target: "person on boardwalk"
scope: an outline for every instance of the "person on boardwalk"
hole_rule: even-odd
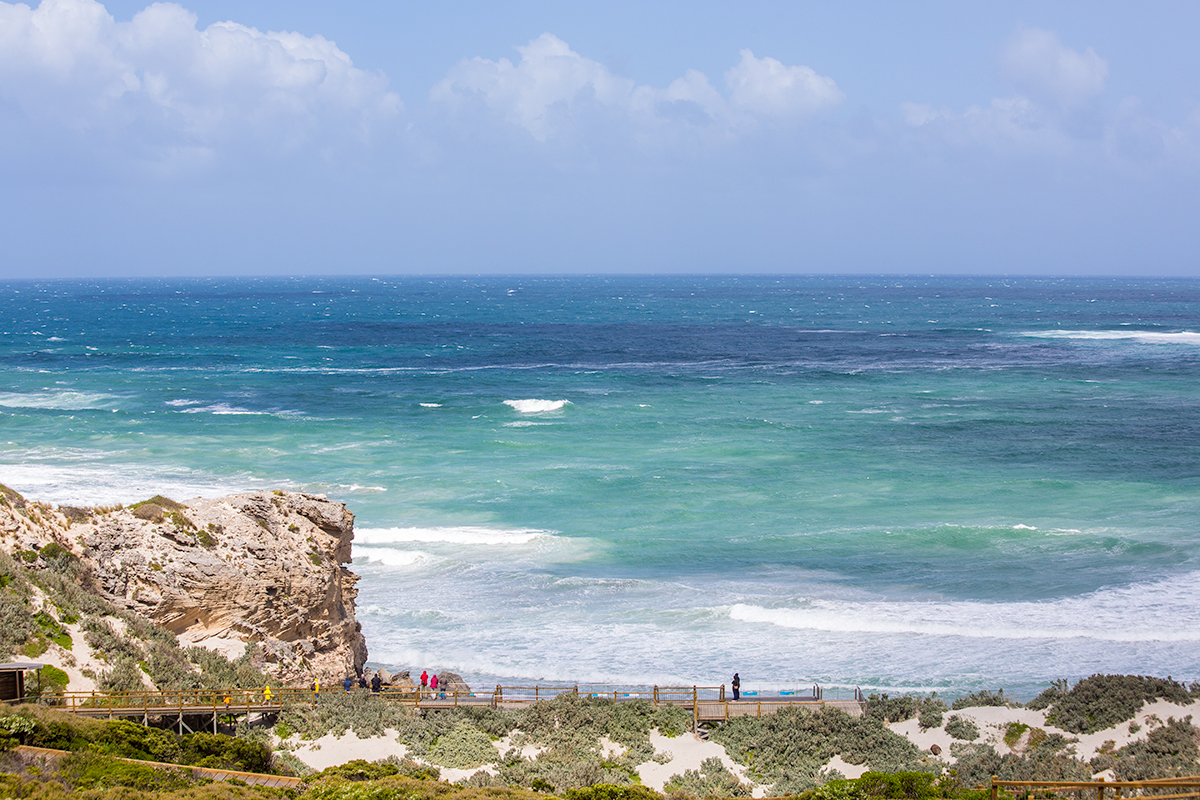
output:
[[[428,684],[428,675],[427,671],[423,670],[420,677],[420,692],[419,696],[424,696],[426,688]]]
[[[263,699],[265,704],[270,704],[272,697],[272,693],[269,685],[264,688],[263,695]]]
[[[343,681],[343,685],[344,691],[348,694],[353,686],[353,680],[351,676],[347,674]]]
[[[436,673],[435,673],[430,677],[430,681],[429,685],[432,696],[437,696],[438,684],[438,677]]]
[[[320,684],[318,679],[314,679],[312,683],[311,688],[313,695],[313,703],[319,702]]]
[[[739,700],[740,692],[740,676],[735,672],[732,679],[731,684],[733,699],[735,702]]]
[[[381,689],[382,681],[378,671],[373,676],[370,682],[371,690],[373,694],[379,694]]]

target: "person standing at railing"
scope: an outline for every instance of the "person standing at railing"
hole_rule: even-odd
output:
[[[420,687],[418,695],[418,699],[425,694],[429,679],[427,671],[423,670],[420,677]]]
[[[430,676],[429,685],[430,691],[432,695],[436,696],[438,689],[438,677],[436,673]]]
[[[353,680],[351,676],[347,674],[344,679],[343,684],[344,692],[348,694],[353,686]]]
[[[265,705],[266,704],[270,704],[272,697],[272,693],[269,685],[264,688],[263,695]]]
[[[733,699],[735,702],[739,700],[740,692],[740,679],[739,674],[735,672],[732,679],[731,684]]]
[[[319,679],[314,679],[312,684],[313,700],[314,704],[319,702],[319,698],[320,688]]]
[[[375,672],[370,682],[371,689],[372,693],[378,695],[381,689],[382,680],[378,672]]]

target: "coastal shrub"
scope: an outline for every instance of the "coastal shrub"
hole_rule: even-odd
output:
[[[337,778],[349,781],[362,781],[375,780],[396,775],[400,772],[399,768],[396,764],[383,761],[371,762],[361,759],[356,759],[343,764],[329,767],[311,777],[312,781],[328,778]]]
[[[919,712],[919,699],[911,695],[892,697],[885,693],[881,695],[873,694],[868,696],[864,713],[868,716],[879,720],[885,723],[901,722],[917,716]]]
[[[563,795],[563,800],[662,800],[662,795],[647,787],[633,784],[620,785],[604,784],[598,784],[590,786],[567,790]]]
[[[92,746],[97,750],[111,756],[161,762],[175,763],[179,758],[181,751],[177,736],[169,731],[145,726],[126,720],[110,720],[105,722],[91,741]]]
[[[85,640],[90,647],[110,663],[114,664],[123,659],[135,662],[145,659],[145,653],[139,645],[122,635],[104,618],[89,617],[83,620],[82,625]]]
[[[850,764],[864,764],[871,770],[893,772],[905,770],[922,771],[940,771],[941,763],[921,751],[905,738],[889,730],[879,717],[852,717],[839,709],[827,708],[814,712],[793,706],[761,718],[739,717],[730,720],[713,731],[710,740],[723,745],[733,761],[750,767],[750,774],[757,782],[777,785],[786,780],[792,787],[813,787],[822,781],[821,770],[833,755],[838,754]]]
[[[458,720],[448,721],[444,713],[430,714],[427,720],[414,714],[402,704],[384,701],[368,691],[355,689],[348,693],[339,688],[335,690],[322,690],[320,701],[314,706],[304,703],[285,706],[278,720],[307,740],[316,739],[330,733],[340,737],[350,730],[362,737],[382,735],[387,728],[397,729],[401,734],[400,741],[406,744],[419,744],[427,746],[441,734],[449,731]]]
[[[1074,733],[1091,733],[1111,727],[1134,718],[1145,703],[1160,699],[1183,705],[1193,701],[1187,686],[1170,679],[1133,675],[1105,675],[1097,674],[1081,680],[1068,691],[1057,684],[1041,694],[1034,702],[1046,702],[1048,708],[1047,723]]]
[[[500,762],[498,779],[504,784],[520,786],[554,792],[559,792],[599,784],[625,785],[632,783],[632,776],[628,770],[607,766],[592,754],[580,751],[572,752],[559,748],[540,753],[536,759],[530,760],[522,759],[514,749]]]
[[[1002,688],[994,692],[983,690],[955,699],[951,706],[952,710],[977,707],[992,707],[996,706],[1019,707],[1019,704],[1006,697]]]
[[[272,759],[271,749],[261,743],[224,735],[199,732],[185,735],[179,738],[179,763],[204,767],[260,773],[271,773]]]
[[[30,672],[26,672],[26,696],[38,691],[39,685],[42,693],[55,693],[64,691],[67,687],[69,682],[69,677],[66,672],[52,665],[47,664],[38,672],[36,677]]]
[[[229,688],[256,689],[268,684],[268,677],[253,665],[254,659],[258,651],[256,646],[247,647],[243,655],[233,661],[218,653],[199,646],[187,647],[181,651],[184,657],[200,671],[199,688],[208,689],[224,689]]]
[[[724,765],[719,758],[712,757],[702,761],[699,770],[687,770],[681,774],[672,776],[664,786],[664,793],[669,797],[681,795],[698,798],[726,798],[751,796],[752,786],[743,783],[731,772]]]
[[[1179,720],[1170,717],[1166,724],[1149,732],[1145,740],[1132,742],[1116,751],[1112,765],[1115,777],[1119,780],[1143,780],[1194,775],[1200,772],[1200,748],[1197,743],[1200,738],[1200,731],[1191,722],[1191,716]]]
[[[1053,680],[1049,687],[1041,692],[1038,696],[1026,704],[1026,708],[1034,710],[1042,710],[1047,708],[1064,696],[1068,693],[1070,688],[1069,683],[1066,679]]]
[[[954,772],[959,782],[966,786],[980,786],[989,784],[993,774],[1003,780],[1090,780],[1092,772],[1090,765],[1077,758],[1066,749],[1067,741],[1060,736],[1051,741],[1049,737],[1039,746],[1030,748],[1023,754],[1009,753],[1001,757],[991,745],[956,742],[951,744],[951,753],[957,761]]]
[[[968,741],[973,741],[979,738],[980,734],[979,728],[972,720],[964,718],[958,715],[951,715],[945,725],[946,732],[953,738]]]
[[[500,760],[500,755],[488,736],[468,721],[458,722],[452,730],[440,737],[428,752],[428,760],[441,766],[462,769],[476,768]]]
[[[515,717],[515,727],[520,730],[519,742],[514,738],[514,745],[533,744],[551,748],[584,748],[598,753],[597,742],[605,735],[612,741],[637,752],[654,754],[649,742],[649,730],[657,728],[660,732],[677,734],[685,730],[690,723],[690,715],[676,706],[655,707],[650,701],[642,699],[618,703],[610,699],[580,696],[573,693],[565,693],[551,700],[538,702],[518,712]]]
[[[191,775],[178,769],[152,767],[142,764],[129,763],[94,751],[84,750],[71,753],[63,758],[59,765],[57,777],[77,791],[92,789],[102,789],[122,787],[151,792],[169,791],[192,785]]]
[[[56,542],[52,541],[42,547],[38,553],[39,559],[48,567],[57,572],[71,576],[75,575],[79,565],[79,558],[69,550]]]
[[[35,615],[34,620],[40,627],[44,636],[66,650],[70,650],[72,646],[72,639],[55,618],[43,609]]]
[[[98,678],[97,683],[98,688],[103,691],[141,691],[147,689],[142,679],[143,672],[137,663],[131,658],[126,656],[119,658],[112,668],[101,673]]]
[[[918,717],[919,727],[923,730],[942,727],[945,713],[949,708],[943,701],[930,699],[922,704]]]
[[[0,651],[0,658],[6,660],[29,640],[37,636],[39,627],[33,618],[28,603],[31,593],[25,569],[17,564],[7,553],[0,551],[0,574],[5,580],[0,592]]]
[[[918,717],[920,726],[925,729],[941,726],[942,715],[948,708],[944,701],[937,698],[936,694],[926,697],[908,694],[895,697],[884,694],[870,694],[865,705],[864,713],[885,723],[895,723]]]

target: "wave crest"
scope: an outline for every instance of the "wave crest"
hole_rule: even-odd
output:
[[[561,410],[566,405],[570,404],[570,401],[564,400],[523,399],[521,400],[505,400],[504,404],[509,406],[518,412],[523,414],[538,413],[543,413]]]
[[[464,526],[460,527],[420,527],[361,529],[356,531],[354,543],[364,545],[383,545],[418,542],[429,543],[447,543],[463,545],[518,545],[527,544],[539,538],[554,536],[554,531],[531,529],[497,529],[481,527]]]
[[[793,607],[771,608],[741,603],[731,606],[728,616],[737,621],[777,625],[781,627],[843,633],[914,634],[985,639],[1058,639],[1079,638],[1117,642],[1173,641],[1178,642],[1200,642],[1200,613],[1192,600],[1200,589],[1200,571],[1179,578],[1096,591],[1086,595],[1041,602],[913,601],[888,602],[880,601],[850,602],[815,599]]]

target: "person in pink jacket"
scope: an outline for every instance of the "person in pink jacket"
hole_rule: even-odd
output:
[[[438,677],[436,673],[430,676],[430,681],[429,685],[432,694],[436,696],[438,687]]]

